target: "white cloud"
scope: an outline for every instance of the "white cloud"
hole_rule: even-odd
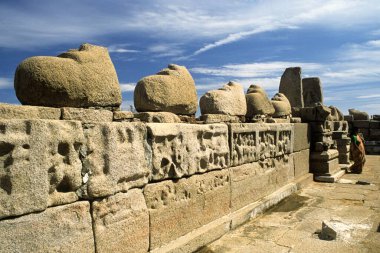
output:
[[[133,92],[135,88],[136,84],[134,83],[120,83],[120,87],[122,92]]]
[[[137,2],[117,0],[111,3],[96,2],[87,0],[79,1],[73,6],[70,0],[54,1],[36,1],[30,0],[20,4],[4,1],[0,3],[0,15],[3,19],[0,23],[0,47],[25,49],[65,43],[100,42],[103,36],[116,35],[140,34],[158,42],[164,40],[189,45],[205,44],[194,51],[196,55],[213,48],[237,41],[258,33],[294,27],[304,28],[308,26],[322,26],[327,29],[349,29],[353,27],[366,27],[370,29],[380,24],[378,16],[380,6],[376,0],[358,1],[347,1],[339,0],[325,1],[319,0],[301,1],[297,0],[283,1],[278,0],[266,1],[219,1],[184,0],[179,2],[162,0],[152,1],[143,0]],[[82,15],[89,12],[91,15]]]
[[[155,44],[148,47],[147,50],[149,52],[153,54],[152,56],[155,57],[174,57],[181,56],[184,52],[184,50],[182,48],[182,44],[176,43],[158,43],[160,44]]]
[[[271,31],[276,30],[282,28],[286,28],[290,29],[291,28],[295,28],[295,27],[280,25],[271,24],[267,24],[249,31],[239,32],[230,34],[226,37],[215,42],[206,45],[199,49],[194,52],[191,56],[195,56],[202,53],[217,47],[235,42],[255,34],[262,33],[267,31]]]
[[[136,53],[140,52],[139,50],[129,49],[122,47],[124,46],[118,45],[111,45],[107,47],[109,48],[108,49],[109,53]]]
[[[249,78],[260,77],[264,78],[276,76],[277,77],[282,74],[284,70],[288,67],[301,66],[304,71],[316,71],[322,69],[323,67],[322,65],[317,63],[299,62],[277,61],[272,62],[265,62],[242,64],[231,64],[225,65],[221,67],[194,67],[189,70],[194,73],[201,74],[216,76],[226,76],[240,78]]]
[[[8,89],[13,88],[13,79],[9,78],[4,78],[0,77],[0,89]]]
[[[361,99],[376,98],[380,98],[380,94],[373,94],[369,95],[364,95],[356,97],[356,98]]]

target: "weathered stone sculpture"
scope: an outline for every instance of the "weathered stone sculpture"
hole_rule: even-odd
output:
[[[246,114],[247,108],[243,87],[239,84],[232,81],[220,88],[221,89],[209,91],[204,95],[200,99],[200,108],[202,114],[223,114],[237,116],[242,116]]]
[[[328,119],[332,121],[342,121],[344,120],[344,116],[343,114],[337,107],[333,106],[329,106],[330,110],[331,108],[331,113]]]
[[[270,115],[274,114],[275,110],[266,93],[260,86],[256,85],[251,85],[248,90],[246,95],[247,107],[247,112],[246,117],[250,118],[254,117],[258,115]]]
[[[316,103],[320,103],[323,104],[322,84],[319,78],[317,77],[309,77],[311,78],[306,78],[302,79],[303,96],[304,104],[305,107],[311,107],[315,105]]]
[[[304,106],[303,97],[302,80],[301,76],[301,72],[302,72],[300,67],[293,67],[291,68],[287,68],[283,74],[281,78],[279,89],[279,92],[284,94],[288,99],[292,107],[302,107]]]
[[[166,68],[157,73],[157,74],[145,77],[137,83],[134,93],[134,103],[136,110],[140,112],[153,111],[165,111],[185,115],[194,115],[197,109],[197,95],[194,81],[191,75],[185,67],[171,64]]]
[[[349,109],[349,115],[353,115],[355,121],[356,120],[369,120],[369,116],[368,113],[354,109]]]
[[[289,101],[285,95],[281,93],[276,93],[274,97],[272,98],[271,102],[275,110],[275,112],[272,116],[276,118],[281,117],[285,117],[291,114],[291,106]]]
[[[121,103],[121,93],[116,72],[106,48],[89,44],[82,44],[78,50],[70,50],[56,57],[40,56],[28,58],[21,63],[16,70],[14,83],[16,94],[21,103],[27,105],[38,105],[56,107],[119,107]]]

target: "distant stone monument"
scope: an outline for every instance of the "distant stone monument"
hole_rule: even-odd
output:
[[[27,105],[32,105],[56,107],[119,107],[121,103],[121,92],[116,71],[108,53],[107,48],[88,44],[83,44],[76,50],[70,50],[55,57],[43,56],[32,57],[25,60],[18,66],[16,70],[14,84],[16,95],[22,104]]]
[[[135,107],[138,112],[157,112],[162,111],[171,112],[175,114],[188,115],[195,115],[197,108],[197,95],[194,81],[191,75],[186,68],[187,67],[171,64],[168,67],[153,75],[142,78],[137,84],[134,93],[134,103]]]
[[[354,119],[355,120],[369,120],[369,116],[368,113],[354,109],[349,109],[348,112],[349,110],[349,115],[352,115]]]
[[[309,77],[311,78],[306,78],[302,79],[303,98],[305,107],[310,107],[315,106],[316,103],[320,103],[323,104],[323,102],[322,83],[318,77]]]
[[[248,89],[246,96],[247,106],[247,112],[246,117],[251,118],[261,115],[271,115],[275,113],[275,110],[265,91],[260,86],[256,85],[251,85]]]
[[[279,92],[284,94],[288,99],[292,107],[300,107],[300,108],[304,107],[303,98],[302,82],[301,73],[301,68],[299,67],[292,67],[286,69],[281,78],[279,89]]]
[[[209,91],[200,98],[200,108],[202,114],[222,114],[236,116],[244,116],[247,110],[247,106],[243,88],[241,85],[235,82],[230,82],[221,88],[217,90],[213,90]]]

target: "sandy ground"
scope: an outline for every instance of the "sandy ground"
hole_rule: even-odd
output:
[[[247,223],[200,250],[201,253],[254,252],[273,252],[277,253],[286,252],[325,253],[332,252],[336,253],[363,252],[373,252],[380,253],[380,156],[367,156],[367,162],[362,174],[345,174],[338,183],[321,183],[313,182],[303,189],[287,198],[261,216]],[[328,241],[320,239],[320,233],[323,220],[333,224],[338,235],[336,239]],[[357,181],[367,181],[370,185],[357,184]]]

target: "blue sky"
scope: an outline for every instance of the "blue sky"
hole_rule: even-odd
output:
[[[147,75],[154,74],[171,63],[187,66],[195,80],[199,97],[209,90],[219,88],[230,80],[238,81],[247,89],[250,84],[260,84],[271,97],[277,92],[280,78],[286,67],[302,66],[304,77],[317,76],[321,78],[324,89],[325,104],[338,106],[346,115],[348,107],[366,111],[371,114],[380,114],[380,1],[231,1],[172,0],[138,1],[113,0],[109,1],[28,0],[1,0],[0,7],[0,102],[11,103],[18,103],[13,90],[13,75],[18,64],[25,58],[38,55],[49,55],[54,56],[71,48],[78,48],[80,44],[87,42],[108,47],[111,57],[116,68],[123,93],[123,107],[127,109],[129,104],[133,104],[133,89],[138,80]]]

